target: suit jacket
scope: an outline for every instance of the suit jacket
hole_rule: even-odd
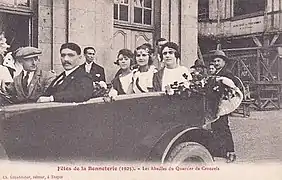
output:
[[[104,68],[93,62],[91,67],[90,71],[89,75],[90,73],[93,82],[102,81],[106,82],[105,77],[105,75]],[[85,69],[85,65],[86,63],[83,64],[79,67],[83,69],[84,69],[84,70],[86,73]]]
[[[94,89],[92,80],[88,73],[86,73],[82,68],[78,68],[75,70],[67,76],[66,76],[61,84],[56,84],[57,80],[62,77],[64,72],[62,73],[55,79],[53,81],[46,91],[45,96],[53,96],[55,102],[81,102],[89,100],[92,96]]]
[[[14,82],[8,87],[8,91],[10,91],[10,94],[15,95],[15,101],[19,103],[34,102],[36,102],[39,97],[42,96],[55,77],[55,74],[45,71],[37,69],[34,73],[33,77],[31,81],[28,86],[28,94],[25,94],[23,88],[22,83],[23,71],[18,75],[14,77]]]

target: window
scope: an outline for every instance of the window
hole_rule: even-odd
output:
[[[135,0],[134,5],[134,23],[138,23],[142,24],[151,25],[152,13],[152,1],[150,0]]]
[[[129,21],[128,14],[129,16],[129,5],[128,0],[115,0],[114,3],[114,19],[124,21]]]
[[[2,25],[0,28],[0,34],[3,30],[5,32],[5,36],[7,39],[7,43],[11,46],[9,50],[9,51],[13,51],[20,47],[30,45],[31,41],[30,36],[30,29],[29,31],[30,23],[30,18],[29,16],[17,15],[18,14],[4,13],[0,12],[0,17],[3,21]]]
[[[0,0],[0,33],[5,31],[5,37],[7,38],[7,42],[11,47],[7,50],[12,51],[13,51],[20,47],[25,46],[32,45],[32,32],[33,28],[37,28],[32,26],[32,17],[34,13],[31,6],[31,1],[29,0]]]
[[[122,22],[127,22],[133,24],[152,25],[153,9],[153,1],[151,0],[115,0],[114,3],[114,19],[119,21]]]
[[[209,19],[209,1],[207,0],[199,0],[198,5],[198,19],[201,20],[205,20]]]
[[[248,14],[257,13],[255,12],[265,11],[266,5],[266,0],[257,0],[253,1],[247,0],[234,0],[234,16],[238,16]]]
[[[30,5],[30,0],[0,0],[0,4],[9,5],[24,6],[29,7]]]

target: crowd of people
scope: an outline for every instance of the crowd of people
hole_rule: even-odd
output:
[[[95,82],[106,88],[104,68],[95,63],[95,55],[96,51],[94,47],[86,47],[83,51],[85,62],[81,66],[82,50],[76,43],[63,43],[60,49],[60,58],[64,70],[61,74],[57,75],[51,72],[45,71],[39,68],[41,50],[34,47],[23,47],[13,52],[14,57],[10,54],[1,57],[2,60],[0,82],[1,80],[1,94],[9,98],[13,103],[41,102],[81,102],[86,101],[93,97],[93,93],[95,90]],[[111,82],[111,87],[108,94],[113,97],[124,94],[143,93],[157,91],[166,91],[168,87],[175,82],[186,82],[193,79],[192,74],[205,72],[209,75],[215,75],[221,77],[226,77],[221,79],[226,85],[232,88],[236,87],[232,73],[225,67],[229,60],[223,51],[216,50],[208,67],[206,66],[200,60],[196,60],[194,66],[188,68],[180,64],[180,53],[178,45],[173,42],[168,42],[166,39],[162,38],[157,41],[158,50],[155,55],[151,44],[145,43],[135,49],[133,53],[130,49],[121,49],[117,55],[117,59],[113,62],[120,68]],[[228,115],[220,116],[221,120],[212,123],[212,130],[221,140],[222,152],[221,156],[225,157],[230,161],[234,161],[236,157],[234,151],[234,146],[232,137],[228,123]],[[3,60],[12,61],[12,66],[6,66]]]

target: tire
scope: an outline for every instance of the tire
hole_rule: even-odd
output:
[[[202,145],[198,143],[194,142],[184,142],[175,146],[171,151],[167,159],[169,163],[178,164],[187,164],[185,163],[192,164],[208,164],[213,163],[213,158],[209,151]]]

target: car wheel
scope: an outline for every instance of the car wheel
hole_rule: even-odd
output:
[[[177,145],[172,149],[170,155],[169,153],[168,159],[167,159],[169,163],[180,164],[187,164],[185,163],[194,164],[208,164],[213,162],[213,158],[209,151],[202,145],[198,143],[194,142],[184,142]]]

